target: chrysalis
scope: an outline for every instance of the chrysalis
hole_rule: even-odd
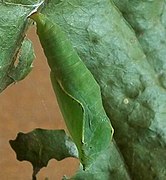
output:
[[[49,64],[51,71],[51,79],[54,90],[61,110],[66,124],[70,134],[78,149],[79,153],[79,157],[84,169],[94,162],[98,155],[109,146],[112,137],[113,131],[112,127],[108,118],[104,110],[102,103],[101,94],[99,86],[91,73],[86,67],[83,62],[79,57],[66,35],[61,29],[58,25],[52,22],[43,14],[36,13],[30,16],[37,24],[37,33],[43,48]]]

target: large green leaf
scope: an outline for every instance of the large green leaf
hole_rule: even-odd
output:
[[[19,59],[19,53],[26,50],[24,50],[27,46],[25,48],[25,43],[23,43],[23,50],[20,50],[25,34],[28,25],[27,16],[36,9],[39,5],[39,1],[31,1],[31,4],[25,5],[26,1],[22,0],[23,1],[0,1],[0,92],[5,89],[8,85],[15,81],[10,75],[10,71],[13,71],[15,67],[14,62]],[[29,54],[22,55],[21,59],[20,59],[23,65],[23,62],[28,60],[30,62],[32,61],[32,57],[33,51],[32,46],[29,46]],[[27,70],[22,70],[28,72],[29,67],[25,66],[21,68],[27,68]],[[21,77],[17,77],[17,79],[22,79],[24,75],[22,73]],[[17,76],[19,76],[19,72],[16,72]]]
[[[46,166],[47,166],[49,160],[53,159],[53,158],[59,161],[64,159],[65,158],[69,157],[73,157],[77,158],[78,156],[77,148],[70,138],[65,134],[64,130],[50,130],[40,129],[36,129],[31,132],[25,134],[23,133],[18,133],[17,138],[14,140],[10,140],[10,144],[13,149],[16,153],[17,154],[17,158],[20,162],[25,160],[31,162],[31,163],[33,167],[33,179],[35,179],[36,175],[40,170],[42,168]]]
[[[165,14],[166,12],[165,5],[166,7],[166,1],[164,0],[154,1],[156,0],[148,1],[139,1],[135,0],[129,1],[125,1],[113,0],[115,4],[120,10],[125,18],[133,28],[140,43],[146,56],[148,61],[155,71],[156,75],[159,80],[160,86],[166,89],[166,28],[165,24],[166,18]]]
[[[115,130],[115,134],[114,136],[127,165],[132,178],[137,179],[150,179],[158,178],[164,180],[166,175],[165,167],[166,161],[166,154],[164,153],[166,150],[166,128],[165,115],[166,97],[165,90],[161,87],[158,79],[153,69],[149,64],[133,30],[127,23],[111,1],[107,0],[102,1],[98,0],[76,1],[77,0],[61,1],[57,4],[50,0],[47,6],[43,11],[53,21],[59,24],[67,33],[77,51],[100,85],[102,91],[104,106],[111,120]]]

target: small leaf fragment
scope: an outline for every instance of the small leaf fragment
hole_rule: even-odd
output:
[[[25,160],[30,162],[32,164],[33,168],[33,179],[35,179],[36,175],[40,170],[42,168],[47,166],[49,160],[54,158],[55,159],[59,161],[64,159],[68,157],[73,157],[77,158],[78,156],[77,148],[69,136],[67,136],[64,130],[53,130],[39,129],[39,128],[25,134],[21,132],[19,133],[18,134],[15,140],[10,140],[9,142],[12,148],[16,153],[17,157],[18,160],[21,161]]]

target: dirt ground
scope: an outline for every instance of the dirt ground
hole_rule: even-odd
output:
[[[53,129],[64,129],[65,127],[61,114],[59,110],[53,90],[50,82],[49,75],[49,69],[46,63],[46,60],[43,53],[34,29],[31,29],[28,34],[29,37],[34,43],[36,55],[36,58],[34,62],[34,67],[31,73],[22,81],[16,84],[9,87],[3,92],[0,95],[0,180],[31,180],[32,168],[31,164],[25,161],[21,162],[17,161],[14,151],[10,148],[9,141],[11,139],[15,139],[18,132],[28,132],[38,127],[42,128]],[[60,180],[63,175],[72,175],[78,166],[78,161],[72,158],[68,158],[60,162],[55,161],[57,160],[51,160],[47,168],[43,168],[38,175],[38,180],[44,180],[47,176],[49,180]]]

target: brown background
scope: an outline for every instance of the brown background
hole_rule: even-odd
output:
[[[49,73],[49,69],[47,65],[46,60],[39,42],[34,29],[30,29],[28,33],[29,38],[33,41],[36,54],[36,58],[34,63],[34,67],[31,73],[22,81],[16,84],[9,87],[3,92],[0,95],[0,180],[31,180],[32,167],[30,163],[23,161],[24,162],[17,161],[15,155],[14,151],[10,148],[8,140],[15,139],[17,132],[28,132],[38,127],[42,128],[53,129],[64,129],[65,127],[62,116],[59,110],[53,90],[50,82]],[[77,168],[78,164],[77,160],[70,158],[65,159],[65,160],[58,162],[55,160],[50,160],[48,167],[44,168],[39,172],[38,176],[38,180],[44,180],[46,176],[51,180],[60,180],[63,175],[65,174],[69,176],[72,175]]]

